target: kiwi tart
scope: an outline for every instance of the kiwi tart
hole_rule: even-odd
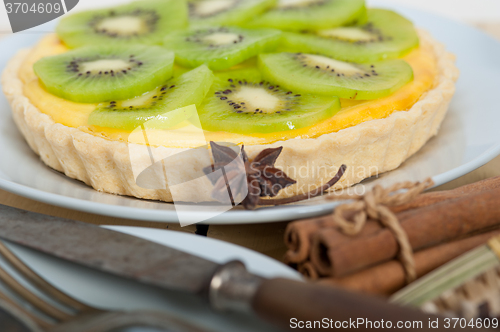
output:
[[[177,29],[185,28],[188,23],[186,4],[184,0],[142,0],[118,7],[101,10],[94,10],[80,13],[63,18],[56,29],[58,35],[67,46],[73,48],[86,45],[103,44],[127,44],[131,43],[160,44],[165,34]]]
[[[413,79],[413,71],[410,65],[403,60],[398,59],[378,62],[373,62],[368,65],[342,61],[316,54],[293,53],[281,53],[263,54],[259,55],[259,67],[266,78],[287,88],[314,94],[344,98],[355,100],[366,100],[375,99],[389,95]]]
[[[283,88],[269,81],[265,81],[258,70],[252,68],[232,71],[218,74],[209,95],[199,109],[199,115],[204,130],[213,131],[224,131],[229,132],[234,131],[244,134],[264,133],[286,131],[292,129],[297,129],[309,126],[331,117],[340,110],[340,100],[336,97],[323,97],[310,94],[298,94]]]
[[[206,64],[213,70],[221,70],[228,69],[248,59],[256,56],[261,53],[274,50],[277,46],[281,36],[281,31],[272,29],[243,29],[235,27],[212,27],[202,29],[174,32],[168,35],[164,40],[164,47],[176,53],[176,61],[181,65],[187,67],[193,67]]]
[[[189,10],[189,18],[191,26],[195,27],[212,26],[241,26],[254,17],[262,14],[265,10],[270,8],[275,4],[277,0],[188,0]]]
[[[366,9],[364,0],[279,0],[275,7],[247,23],[248,26],[255,27],[264,27],[298,31],[313,31],[332,28],[354,23],[364,19]]]
[[[283,47],[289,50],[319,54],[332,57],[338,60],[360,62],[364,63],[400,57],[419,45],[419,39],[413,25],[409,20],[392,11],[380,9],[369,9],[367,13],[367,21],[348,26],[323,29],[298,33],[289,32],[284,34]]]
[[[142,0],[118,7],[74,14],[62,19],[55,33],[45,36],[34,49],[22,51],[12,59],[2,76],[3,89],[13,109],[14,119],[30,146],[47,165],[104,192],[170,202],[174,199],[167,182],[160,185],[163,189],[144,188],[137,184],[137,165],[146,169],[154,161],[205,145],[210,141],[244,145],[250,159],[266,148],[283,148],[274,165],[298,182],[279,192],[278,199],[308,192],[330,181],[343,163],[349,168],[333,189],[345,188],[374,175],[394,169],[416,152],[438,131],[452,97],[458,75],[453,55],[427,33],[416,29],[409,20],[392,11],[365,7],[363,0]],[[175,183],[197,177],[211,162],[188,153],[179,155]],[[175,200],[212,201],[210,180],[206,185],[186,194],[176,192]],[[146,127],[154,133],[147,140],[136,132]],[[130,151],[148,145],[148,153],[135,155]]]
[[[122,46],[108,46],[102,45],[85,47],[59,55],[44,58],[35,63],[33,68],[41,83],[47,91],[62,98],[76,102],[89,103],[113,100],[127,99],[149,91],[153,89],[172,76],[174,60],[174,53],[168,52],[158,47],[150,47],[142,45]]]
[[[137,97],[128,100],[114,101],[99,104],[96,110],[91,113],[88,121],[89,125],[110,128],[114,128],[128,130],[132,131],[147,122],[149,128],[166,129],[171,128],[186,120],[189,116],[185,112],[183,108],[192,105],[199,106],[205,97],[213,82],[213,74],[204,64],[174,79],[169,80],[155,89]],[[181,110],[181,112],[176,112],[176,110]]]

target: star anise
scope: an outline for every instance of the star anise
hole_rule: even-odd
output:
[[[212,197],[217,200],[223,202],[227,202],[228,191],[233,205],[238,196],[242,199],[241,203],[245,209],[255,209],[259,202],[259,197],[275,197],[279,192],[287,187],[296,183],[296,181],[287,176],[283,171],[275,167],[275,163],[283,148],[268,149],[261,151],[253,161],[249,161],[246,152],[242,146],[239,154],[229,147],[224,146],[211,142],[212,151],[214,162],[212,166],[204,169],[205,174],[209,177],[214,185],[214,189],[212,193]],[[223,177],[217,177],[211,176],[211,173],[222,169]]]
[[[321,195],[339,181],[346,170],[346,166],[342,165],[334,178],[324,185],[307,193],[283,199],[262,199],[262,197],[275,197],[282,190],[296,183],[296,181],[292,179],[283,171],[274,166],[284,147],[266,149],[260,152],[253,161],[249,161],[243,145],[239,153],[229,147],[210,142],[214,164],[205,168],[204,172],[211,181],[214,186],[212,197],[220,202],[234,205],[240,201],[245,209],[254,209],[260,205],[278,205],[287,204],[315,197]]]

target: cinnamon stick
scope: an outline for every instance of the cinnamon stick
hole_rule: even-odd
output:
[[[356,291],[378,295],[389,295],[397,291],[406,285],[405,272],[401,264],[398,260],[392,260],[343,278],[335,279],[321,279],[319,283],[334,285],[344,287]],[[500,234],[500,229],[471,237],[451,242],[420,251],[415,254],[416,273],[419,278],[466,252],[486,243],[490,239]]]
[[[400,213],[398,217],[414,251],[416,251],[448,241],[490,227],[500,224],[500,188],[497,188],[456,199],[448,200],[429,206]],[[337,277],[342,277],[366,268],[395,258],[399,251],[398,244],[391,231],[384,229],[370,236],[357,237],[342,246],[334,246],[332,250],[322,253],[320,258],[325,260],[325,264],[330,264],[330,276]],[[329,248],[329,243],[319,243],[325,248]]]
[[[319,253],[311,253],[312,249],[312,242],[315,234],[322,229],[333,228],[337,229],[336,225],[330,215],[318,218],[313,218],[305,220],[293,222],[288,225],[285,235],[285,243],[288,248],[285,260],[292,263],[298,263],[306,261],[310,256],[313,263],[320,273],[324,273],[329,268],[324,266],[323,261],[313,258]],[[493,189],[500,188],[500,176],[460,187],[452,190],[422,194],[413,201],[407,204],[390,208],[395,213],[428,206],[447,200],[459,198]],[[332,239],[331,243],[336,243],[337,239]],[[336,232],[331,233],[338,237]],[[378,225],[379,229],[383,227]]]
[[[412,209],[424,207],[447,200],[459,198],[478,193],[494,189],[500,188],[500,176],[497,176],[456,188],[451,190],[432,192],[422,194],[412,201],[406,204],[394,207],[391,207],[391,210],[396,213]]]
[[[308,278],[312,280],[314,280],[318,279],[319,276],[316,270],[312,265],[310,262],[304,262],[306,263],[299,264],[297,270],[303,275]]]
[[[320,229],[327,227],[334,227],[333,221],[328,215],[327,217],[307,219],[297,222],[293,222],[288,225],[285,232],[285,243],[288,249],[284,260],[288,263],[300,263],[306,260],[309,256],[311,245],[311,236]]]
[[[321,229],[311,236],[310,261],[312,265],[320,276],[329,276],[331,272],[331,264],[328,258],[322,256],[329,250],[333,250],[353,240],[354,237],[345,234],[337,227],[335,228],[329,228]],[[382,228],[378,221],[370,220],[365,225],[365,226],[357,236],[358,237],[363,237],[370,236],[380,231]]]
[[[353,238],[342,233],[337,225],[329,215],[321,218],[313,218],[291,223],[287,226],[285,233],[285,243],[288,248],[284,261],[288,263],[300,263],[309,259],[313,255],[312,250],[313,238],[316,233],[321,230],[333,230],[330,234],[332,244],[339,245],[345,243]],[[359,234],[361,236],[366,235],[370,235],[376,231],[383,229],[377,221],[368,220],[365,227]]]

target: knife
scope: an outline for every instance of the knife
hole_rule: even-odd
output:
[[[285,279],[265,279],[249,273],[242,262],[234,261],[221,265],[181,251],[149,241],[81,222],[29,212],[0,205],[0,238],[31,248],[74,263],[164,289],[180,291],[204,297],[215,310],[228,311],[253,312],[268,322],[287,328],[299,327],[301,322],[316,321],[334,323],[364,320],[372,321],[391,321],[395,324],[399,321],[423,321],[423,330],[427,329],[427,321],[436,317],[411,309],[387,303],[382,299],[354,294],[341,289]]]

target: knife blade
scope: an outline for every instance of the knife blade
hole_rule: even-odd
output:
[[[28,212],[5,206],[0,206],[0,237],[5,239],[66,260],[110,273],[133,279],[156,286],[198,294],[203,292],[208,288],[208,284],[218,267],[216,263],[158,244],[132,236],[123,234],[80,222]]]
[[[56,257],[102,271],[165,289],[181,291],[202,296],[217,310],[228,311],[253,312],[271,323],[290,328],[296,322],[318,321],[343,322],[360,318],[373,321],[392,321],[419,320],[423,322],[422,330],[426,330],[427,321],[436,317],[410,309],[387,303],[381,299],[353,294],[342,289],[283,279],[264,279],[248,272],[242,262],[234,261],[221,265],[184,252],[142,239],[81,222],[38,214],[0,205],[0,238],[49,254]]]

